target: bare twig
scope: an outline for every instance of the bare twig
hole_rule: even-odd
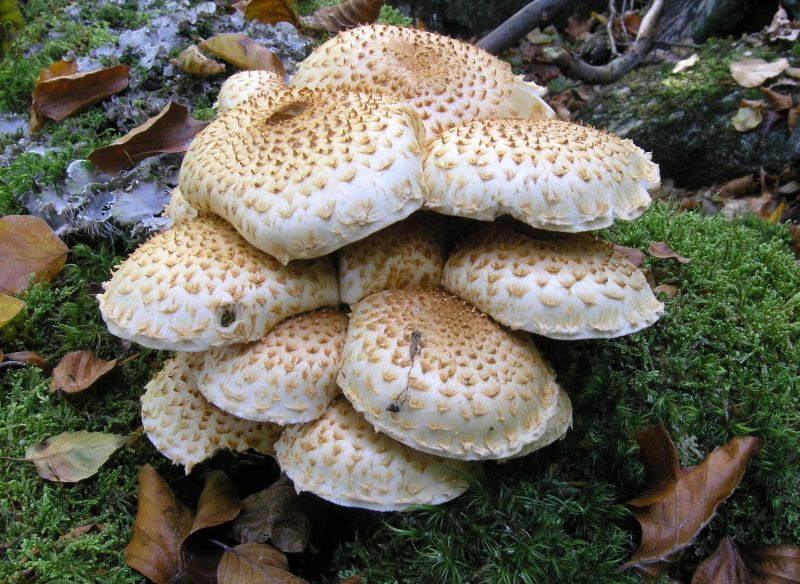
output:
[[[477,43],[477,46],[493,54],[497,54],[514,45],[530,31],[536,27],[555,18],[561,13],[571,8],[577,0],[534,0],[520,10]]]
[[[616,0],[609,0],[609,17],[606,23],[607,33],[609,40],[611,52],[614,57],[618,57],[619,53],[613,33],[613,22],[616,15],[616,8],[615,6]]]

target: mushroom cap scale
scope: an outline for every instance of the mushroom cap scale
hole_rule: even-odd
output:
[[[275,446],[276,456],[282,469],[292,480],[298,491],[309,491],[338,505],[381,511],[398,511],[417,504],[440,504],[455,498],[466,490],[467,485],[463,478],[467,466],[456,461],[448,461],[413,450],[374,430],[343,397],[339,397],[330,406],[322,418],[312,422],[287,428]]]
[[[536,119],[554,117],[554,112],[540,97],[547,90],[513,75],[509,64],[470,44],[419,29],[373,24],[344,31],[317,48],[301,63],[290,82],[293,87],[322,88],[339,88],[389,95],[408,103],[420,114],[428,132],[434,133],[463,122],[491,117],[518,117]]]
[[[177,187],[170,192],[170,198],[163,211],[163,215],[169,218],[173,225],[179,222],[195,219],[200,215],[197,210],[190,206],[186,200],[182,195],[179,188]]]
[[[652,201],[649,193],[660,185],[659,167],[651,161],[650,156],[631,142],[593,128],[559,120],[538,120],[493,119],[473,122],[449,129],[429,141],[424,170],[428,195],[425,206],[438,212],[489,221],[503,214],[508,214],[534,227],[550,231],[576,232],[600,229],[609,226],[615,218],[631,220],[643,213]]]
[[[338,382],[345,395],[376,429],[415,449],[449,458],[465,460],[497,459],[511,456],[544,433],[547,420],[555,413],[559,392],[554,373],[541,356],[528,335],[507,330],[465,302],[441,290],[417,289],[380,292],[367,297],[353,307]]]
[[[262,339],[249,344],[221,347],[202,354],[196,376],[197,389],[214,405],[240,418],[257,421],[270,421],[281,425],[303,423],[319,418],[339,391],[336,382],[348,321],[346,314],[332,310],[317,310],[284,320],[273,329]]]
[[[417,114],[406,105],[384,96],[332,91],[290,90],[264,104],[252,99],[218,117],[199,133],[188,149],[180,171],[180,191],[193,207],[219,215],[229,221],[248,242],[286,264],[293,259],[320,257],[408,216],[422,205],[424,196],[421,184],[424,129]]]
[[[98,298],[102,315],[111,333],[150,348],[186,351],[201,351],[217,346],[258,340],[283,319],[310,310],[339,304],[337,275],[329,258],[300,262],[285,267],[268,255],[255,249],[242,239],[235,230],[219,218],[207,216],[182,222],[146,241],[117,267]]]
[[[584,234],[543,241],[515,231],[508,226],[492,226],[470,237],[448,258],[443,277],[444,287],[512,329],[520,329],[555,339],[570,340],[597,338],[609,338],[630,334],[653,324],[662,314],[664,306],[655,297],[643,273],[613,248],[611,244]]]
[[[528,444],[521,450],[509,458],[519,458],[541,449],[563,438],[572,425],[572,404],[566,392],[562,389],[559,393],[557,409],[555,413],[546,423],[546,428],[544,433],[534,441]]]
[[[275,72],[262,70],[251,70],[247,71],[241,71],[229,77],[221,86],[217,99],[214,104],[218,114],[222,114],[229,110],[239,106],[251,99],[261,103],[267,103],[281,95],[288,88],[282,77]]]
[[[217,450],[226,449],[243,452],[251,448],[263,454],[274,454],[274,444],[283,429],[279,425],[243,420],[221,410],[209,403],[196,389],[194,383],[194,374],[198,365],[197,354],[180,353],[164,364],[163,368],[146,386],[146,391],[141,400],[141,419],[147,436],[157,449],[176,464],[183,464],[188,475],[194,465],[211,457]]]

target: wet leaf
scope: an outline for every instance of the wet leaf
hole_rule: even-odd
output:
[[[261,543],[269,540],[282,551],[288,553],[296,553],[304,551],[310,543],[312,524],[309,514],[310,509],[296,492],[288,478],[284,475],[271,486],[242,500],[242,513],[234,524],[234,534],[241,543]]]
[[[0,328],[1,328],[11,321],[15,316],[21,312],[25,305],[24,301],[18,299],[6,294],[0,292]]]
[[[202,54],[196,45],[191,45],[185,49],[175,58],[169,62],[181,70],[192,75],[206,77],[219,74],[225,72],[225,65],[214,60]]]
[[[244,16],[248,19],[253,19],[270,24],[275,24],[279,22],[288,22],[292,24],[297,28],[300,28],[299,13],[295,0],[251,0],[244,5]]]
[[[0,218],[0,290],[13,293],[27,289],[31,273],[35,282],[52,279],[62,268],[67,256],[69,249],[53,232],[46,222],[36,216],[10,215]]]
[[[375,23],[379,15],[384,0],[344,0],[338,4],[319,8],[309,16],[301,18],[303,26],[309,29],[335,33],[363,24]]]
[[[77,482],[93,475],[126,440],[125,436],[95,432],[78,431],[80,432],[66,432],[50,438],[42,443],[28,447],[25,454],[25,459],[34,463],[41,478],[59,482]]]
[[[196,134],[208,124],[193,119],[186,107],[176,102],[171,102],[160,112],[143,124],[107,146],[95,150],[87,157],[97,168],[111,175],[115,175],[124,169],[154,155],[185,152]]]
[[[661,293],[665,294],[667,298],[674,298],[677,294],[679,290],[677,286],[672,285],[668,284],[660,284],[653,289],[655,294]]]
[[[732,63],[731,62],[730,69],[731,74],[738,84],[744,87],[757,87],[761,85],[768,79],[779,75],[785,71],[789,66],[787,59],[782,58],[773,62],[769,63],[761,59],[746,59]]]
[[[765,97],[768,104],[771,109],[776,112],[780,112],[791,108],[793,104],[791,95],[783,94],[761,86],[759,89]]]
[[[623,565],[622,569],[633,569],[644,578],[654,578],[663,573],[673,561],[677,559],[715,515],[719,505],[732,494],[744,474],[747,461],[762,443],[760,438],[749,436],[734,438],[708,455],[700,465],[682,469],[674,488],[666,497],[651,505],[634,509],[633,513],[642,529],[642,541],[630,561]],[[656,465],[657,461],[646,463]]]
[[[629,506],[644,507],[661,501],[674,491],[681,472],[678,453],[664,425],[660,423],[649,427],[636,434],[636,440],[640,449],[640,456],[645,468],[646,488],[645,493],[632,500],[628,501]]]
[[[22,351],[5,354],[5,358],[10,361],[17,361],[46,370],[48,369],[47,363],[43,357],[37,353],[30,351]]]
[[[735,115],[731,120],[733,127],[740,132],[745,132],[756,128],[761,122],[763,118],[761,110],[745,106],[747,107],[740,107]]]
[[[179,549],[180,543],[190,531],[193,521],[191,512],[179,501],[175,498],[174,494],[152,466],[145,464],[139,474],[139,499],[137,513],[133,528],[133,536],[125,551],[125,561],[127,565],[136,570],[157,584],[162,584],[171,580],[180,571],[180,558]]]
[[[288,572],[288,564],[283,554],[273,547],[265,544],[247,543],[226,550],[218,567],[217,576],[219,584],[307,584],[306,581]]]
[[[671,249],[666,242],[651,242],[648,248],[648,253],[654,257],[664,259],[676,259],[679,263],[686,264],[691,262],[691,258],[681,256]]]
[[[686,71],[695,65],[699,62],[699,56],[696,52],[689,57],[685,59],[678,61],[675,65],[672,70],[672,74],[677,74],[682,73]]]
[[[274,72],[283,77],[285,73],[284,68],[279,58],[269,50],[244,35],[235,33],[224,33],[212,37],[200,43],[199,48],[210,53],[243,70],[265,70]]]
[[[51,382],[49,388],[50,393],[61,391],[72,394],[81,392],[87,389],[101,377],[113,370],[117,363],[117,359],[106,361],[97,357],[89,351],[75,351],[65,355],[53,370]]]
[[[115,66],[93,71],[60,76],[49,79],[36,85],[33,93],[32,112],[39,116],[59,121],[80,110],[88,107],[106,98],[127,88],[129,80],[129,67],[125,65],[115,65]],[[31,126],[31,132],[37,131],[37,127]]]
[[[210,527],[215,527],[232,520],[238,516],[242,508],[235,486],[222,471],[215,470],[210,472],[206,477],[204,487],[198,503],[197,515],[190,530],[189,535]]]
[[[787,584],[800,582],[800,548],[791,546],[781,545],[737,546],[730,537],[725,537],[720,542],[714,553],[703,561],[694,572],[691,584],[753,584],[774,582]]]

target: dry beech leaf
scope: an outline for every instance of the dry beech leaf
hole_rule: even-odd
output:
[[[151,156],[168,153],[178,153],[185,152],[196,134],[208,124],[194,120],[186,107],[176,102],[170,102],[161,112],[107,146],[96,149],[88,157],[94,166],[108,174],[115,175],[125,168],[133,165]]]
[[[725,537],[720,542],[714,553],[703,561],[694,572],[691,584],[749,584],[774,582],[787,584],[800,582],[800,548],[792,546],[780,545],[736,546],[730,537]]]
[[[125,551],[125,561],[128,566],[136,570],[157,584],[163,584],[171,580],[180,570],[180,543],[190,531],[193,520],[192,515],[188,508],[175,498],[174,494],[151,465],[145,464],[139,474],[139,497],[137,513],[133,528],[133,536]]]
[[[251,0],[244,5],[244,16],[248,19],[254,19],[269,24],[275,24],[279,22],[288,22],[292,24],[297,28],[300,28],[300,22],[298,16],[299,12],[295,0]]]
[[[750,581],[743,562],[737,552],[734,544],[730,537],[725,537],[719,543],[715,552],[698,565],[692,577],[691,584],[749,584]]]
[[[359,575],[355,575],[344,579],[339,582],[339,584],[362,584],[363,580],[363,578]]]
[[[48,368],[46,360],[40,354],[30,351],[19,351],[21,352],[16,352],[5,354],[5,359],[11,361],[15,361],[27,364],[45,370]]]
[[[740,132],[745,132],[756,128],[762,121],[763,115],[760,109],[757,109],[747,106],[739,108],[735,116],[731,120],[733,127]]]
[[[720,187],[718,195],[723,198],[741,197],[753,192],[756,184],[751,173],[731,180],[730,180]]]
[[[678,453],[663,422],[648,427],[636,434],[636,440],[640,449],[640,455],[645,468],[646,491],[636,498],[627,502],[630,506],[645,507],[662,500],[674,491],[681,472]]]
[[[49,388],[50,393],[61,391],[72,394],[81,392],[87,389],[101,377],[113,370],[117,363],[117,359],[106,361],[97,357],[89,351],[74,351],[66,354],[52,371],[52,378]]]
[[[666,242],[651,242],[648,248],[648,253],[654,257],[664,259],[674,259],[683,264],[687,264],[691,262],[691,258],[681,256],[671,249]]]
[[[169,62],[181,70],[192,75],[206,77],[219,74],[225,72],[225,65],[210,58],[201,53],[196,45],[191,45],[185,49],[175,58]]]
[[[637,268],[641,268],[645,259],[645,254],[641,251],[637,249],[618,245],[614,245],[614,251],[625,256],[625,258]]]
[[[225,551],[217,571],[217,579],[219,584],[308,584],[304,579],[295,576],[279,565],[285,565],[285,558],[281,552],[265,544],[248,543],[236,546]]]
[[[791,108],[793,104],[791,95],[783,94],[767,88],[761,87],[759,89],[764,95],[769,107],[776,112],[780,112]]]
[[[37,217],[20,215],[10,215],[0,218],[0,289],[12,293],[23,291],[28,287],[29,279],[32,273],[34,282],[52,279],[63,267],[69,249],[54,233],[44,220]]]
[[[242,508],[235,486],[222,471],[215,470],[210,472],[206,477],[204,487],[198,503],[197,515],[187,536],[206,528],[215,527],[232,520],[238,516]]]
[[[4,326],[22,311],[25,305],[24,301],[18,299],[0,292],[0,329]]]
[[[125,65],[115,65],[115,66],[93,71],[55,77],[37,84],[33,93],[32,111],[41,116],[59,121],[76,112],[92,105],[106,98],[127,88],[129,80],[129,67]],[[31,131],[36,131],[32,126]]]
[[[75,74],[78,70],[77,61],[73,59],[68,61],[62,59],[51,64],[49,67],[41,69],[35,83],[38,85],[43,82],[55,78]]]
[[[319,8],[309,16],[301,18],[303,26],[309,29],[336,33],[356,26],[360,24],[367,24],[374,23],[379,16],[383,0],[344,0],[338,4]]]
[[[660,284],[654,288],[654,293],[664,293],[669,299],[674,298],[677,294],[679,290],[677,286],[672,285],[668,284]]]
[[[59,482],[77,482],[94,475],[103,463],[127,440],[125,436],[95,432],[78,431],[80,432],[66,432],[50,438],[39,444],[28,447],[25,454],[25,459],[34,463],[41,478]]]
[[[623,565],[621,569],[633,569],[645,579],[655,578],[664,573],[671,562],[675,561],[694,540],[697,535],[713,518],[719,505],[732,494],[744,474],[747,461],[761,445],[761,439],[753,436],[744,436],[734,438],[708,455],[699,466],[683,468],[674,488],[666,497],[651,505],[634,509],[633,514],[641,526],[642,541],[629,562]]]
[[[787,59],[781,58],[779,60],[769,63],[761,59],[746,59],[732,63],[731,62],[730,69],[731,74],[738,84],[744,87],[757,87],[763,84],[767,79],[778,76],[786,70],[789,66]]]
[[[699,56],[697,53],[693,53],[691,56],[685,59],[678,61],[675,65],[672,70],[672,74],[677,74],[682,73],[686,71],[695,65],[699,62]]]
[[[222,33],[200,42],[199,48],[208,52],[243,70],[261,70],[272,71],[282,77],[286,74],[279,58],[268,49],[260,45],[245,35],[234,33]]]

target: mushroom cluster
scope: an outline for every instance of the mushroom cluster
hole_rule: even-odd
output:
[[[618,337],[654,324],[663,310],[642,273],[608,244],[585,233],[642,214],[659,184],[658,167],[636,145],[599,130],[556,120],[541,96],[544,90],[513,75],[509,65],[470,45],[424,31],[372,24],[344,32],[314,50],[288,86],[270,72],[244,72],[230,78],[219,93],[217,118],[193,140],[181,167],[180,182],[166,210],[173,226],[145,243],[117,268],[99,298],[103,317],[114,334],[148,347],[180,351],[148,385],[142,400],[142,424],[155,447],[187,471],[222,447],[274,455],[298,490],[307,490],[338,504],[385,511],[448,501],[467,489],[465,477],[474,461],[522,457],[563,437],[573,421],[571,401],[537,348],[534,335],[566,340]]]

